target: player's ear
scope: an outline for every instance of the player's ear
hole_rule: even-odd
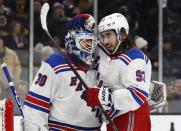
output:
[[[127,35],[125,29],[123,27],[120,31],[120,39],[121,41],[125,39]]]

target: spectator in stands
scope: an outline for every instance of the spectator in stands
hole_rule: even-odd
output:
[[[56,45],[60,46],[62,49],[65,48],[65,44],[63,40],[62,42],[58,36],[55,36],[53,37],[56,43]],[[51,47],[56,51],[57,50],[56,47],[52,44],[52,40],[49,44],[53,46]]]
[[[142,50],[147,56],[148,54],[148,44],[147,39],[146,41],[143,37],[139,36],[136,36],[135,39],[135,43],[137,47],[138,48]]]
[[[174,76],[178,75],[179,71],[174,65],[173,61],[175,56],[174,51],[172,49],[172,44],[171,40],[167,37],[166,36],[163,40],[163,74],[168,77],[171,76],[171,77]],[[158,69],[159,64],[158,61],[158,46],[152,50],[150,54],[153,54],[149,57],[151,57],[153,63],[153,67],[154,69]]]
[[[1,95],[3,86],[2,82],[3,83],[2,79],[0,79],[0,97]]]
[[[176,52],[180,54],[181,47],[180,42],[181,44],[181,21],[180,16],[178,12],[174,12],[168,9],[166,13],[167,13],[167,19],[166,23],[167,23],[164,27],[166,31],[165,32],[171,36],[171,39],[173,44],[173,48],[174,52]]]
[[[33,73],[34,75],[32,76],[35,76],[38,70],[41,65],[41,51],[44,46],[43,43],[38,42],[38,44],[37,42],[34,48],[34,52],[33,55],[34,53],[33,57],[34,61],[33,60],[34,64],[33,62],[34,69],[33,67]]]
[[[24,100],[27,94],[28,90],[28,82],[27,82],[23,80],[19,80],[15,86],[16,91],[20,99],[22,105],[24,104]],[[0,99],[9,98],[13,100],[14,115],[20,115],[21,113],[15,99],[13,94],[11,90],[11,88],[6,88],[3,92],[3,93],[0,97]]]
[[[48,25],[50,33],[53,37],[56,36],[60,39],[61,43],[65,43],[64,40],[66,33],[67,35],[66,27],[66,23],[68,20],[68,19],[65,14],[64,10],[64,6],[60,3],[59,2],[55,2],[53,6],[53,11],[49,19],[48,20],[49,25],[48,23]]]
[[[174,88],[174,92],[173,90],[170,94],[170,101],[168,102],[168,106],[169,112],[180,113],[181,109],[181,79],[179,78],[180,79],[176,79],[175,81]]]
[[[43,42],[45,38],[45,35],[43,30],[41,26],[40,17],[40,13],[42,5],[42,4],[41,0],[34,0],[34,43],[41,42]]]
[[[54,53],[54,51],[52,47],[48,46],[44,46],[41,50],[41,59],[44,61],[48,59],[50,55]]]
[[[37,43],[34,49],[34,74],[36,74],[41,64],[41,62],[47,59],[48,59],[49,56],[55,52],[53,48],[50,46],[45,46],[41,43]]]
[[[0,36],[2,37],[3,36],[7,36],[8,32],[8,26],[9,24],[13,19],[15,15],[13,13],[10,8],[4,5],[4,0],[0,0]]]
[[[89,14],[93,14],[93,2],[95,1],[91,0],[80,0],[80,2],[78,6],[81,12],[83,12]]]
[[[19,80],[17,84],[16,85],[16,89],[17,93],[22,101],[23,100],[24,100],[27,94],[28,90],[28,82],[23,80]]]
[[[65,13],[67,17],[72,17],[80,13],[79,9],[75,6],[74,1],[75,0],[64,0],[63,2]]]
[[[7,46],[12,49],[28,49],[29,46],[27,37],[25,36],[27,35],[24,29],[25,29],[22,24],[23,23],[21,23],[18,21],[13,21],[10,26],[9,34],[6,38],[6,42],[9,44]]]
[[[38,42],[34,48],[34,51],[38,54],[40,54],[41,51],[44,46],[43,43]]]
[[[3,39],[1,37],[0,40],[0,66],[2,63],[6,63],[8,67],[10,74],[15,84],[20,78],[21,72],[21,67],[19,59],[16,53],[17,52],[15,52],[7,47],[6,47]],[[0,79],[2,86],[1,88],[4,90],[8,85],[7,81],[2,71],[3,70],[0,70],[0,74],[1,78]]]

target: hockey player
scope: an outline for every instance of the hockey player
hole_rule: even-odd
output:
[[[98,28],[100,36],[101,36],[97,51],[97,56],[95,61],[97,73],[97,86],[95,86],[86,91],[84,96],[86,96],[87,105],[91,107],[95,107],[101,104],[107,112],[112,119],[117,128],[122,131],[151,131],[150,114],[150,108],[148,103],[149,89],[151,74],[151,64],[149,59],[143,52],[136,48],[133,42],[129,39],[128,35],[129,31],[129,27],[128,23],[126,19],[123,15],[118,13],[114,13],[103,18],[99,24]],[[80,27],[82,26],[83,20],[78,17],[75,19],[80,19],[76,24]],[[109,123],[107,126],[107,131],[113,131],[112,127]],[[71,28],[74,21],[70,21],[69,27]]]
[[[86,92],[87,100],[87,104],[90,106],[97,106],[100,104],[102,104],[104,108],[108,113],[119,130],[124,131],[130,130],[131,131],[140,131],[142,130],[147,131],[151,131],[150,114],[150,110],[148,102],[149,88],[151,76],[151,63],[149,59],[145,54],[135,47],[134,43],[129,39],[128,35],[129,31],[129,27],[128,23],[126,19],[123,15],[118,13],[114,13],[103,18],[100,22],[98,28],[101,37],[100,39],[101,43],[98,45],[99,47],[97,59],[97,74],[98,86],[90,89]],[[107,130],[109,131],[113,130],[111,124],[107,124]]]
[[[92,57],[94,50],[94,34],[92,30],[87,29],[83,29],[78,31],[71,31],[67,34],[66,39],[66,45],[69,51],[69,52],[64,54],[56,53],[52,55],[44,62],[42,64],[36,76],[35,77],[31,87],[25,101],[25,104],[23,108],[24,118],[24,125],[25,131],[44,131],[48,130],[55,131],[65,131],[84,130],[89,131],[99,130],[101,126],[100,116],[92,107],[88,107],[85,101],[81,97],[84,88],[78,79],[64,60],[63,56],[68,57],[74,67],[78,72],[83,79],[89,86],[93,86],[90,76],[91,72],[92,71],[88,71],[91,65],[92,61]],[[91,15],[89,20],[93,20]],[[88,24],[87,26],[94,26]]]

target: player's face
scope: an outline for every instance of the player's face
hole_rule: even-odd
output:
[[[79,43],[80,43],[81,49],[85,50],[86,51],[91,52],[92,48],[93,44],[92,46],[93,42],[92,44],[92,39],[81,39]]]
[[[116,35],[116,33],[112,30],[108,30],[110,31],[105,31],[101,33],[101,41],[110,53],[114,52],[115,48],[116,49],[118,42]]]

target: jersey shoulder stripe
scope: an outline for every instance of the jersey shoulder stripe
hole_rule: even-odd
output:
[[[62,65],[58,65],[53,68],[53,69],[55,72],[57,74],[61,72],[69,71],[73,71],[72,70],[68,64],[60,64]],[[77,67],[73,65],[74,69],[77,69]]]
[[[144,56],[141,50],[136,48],[133,48],[129,50],[124,53],[124,55],[128,57],[132,60],[136,59],[140,58],[138,59],[143,59],[144,61]]]
[[[70,66],[66,63],[62,55],[67,55],[65,54],[60,55],[62,54],[59,53],[55,53],[51,55],[45,62],[47,63],[52,67],[56,74],[60,73],[61,72],[71,71],[71,70]],[[76,66],[72,66],[76,69],[78,68]]]
[[[50,56],[45,62],[47,63],[53,68],[59,65],[66,64],[67,64],[64,59],[62,55],[64,55],[59,53],[55,53],[51,55]]]
[[[24,102],[25,105],[37,110],[47,113],[49,113],[50,105],[50,99],[47,97],[37,94],[33,92],[29,91],[27,96],[25,100],[25,104]]]
[[[131,49],[127,51],[119,56],[118,55],[118,59],[122,60],[126,65],[129,65],[132,61],[136,59],[140,59],[145,60],[146,63],[148,63],[148,59],[149,60],[147,56],[140,50],[136,48],[132,48],[134,49]]]
[[[124,54],[121,54],[118,58],[123,61],[126,65],[129,65],[131,63],[132,59],[128,56]]]

